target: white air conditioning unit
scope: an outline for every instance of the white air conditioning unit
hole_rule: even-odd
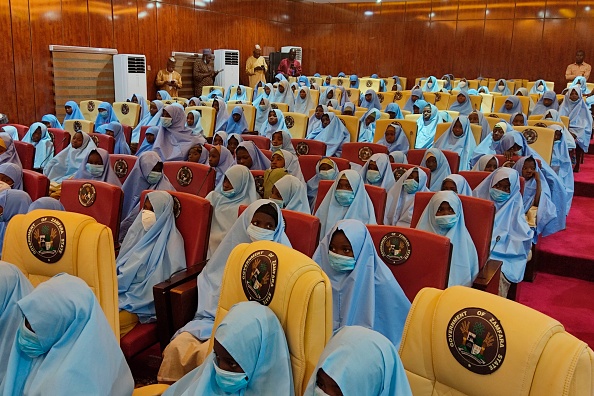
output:
[[[281,53],[286,53],[288,54],[291,49],[295,49],[296,53],[296,58],[301,64],[302,62],[302,47],[290,46],[285,46],[281,47]]]
[[[143,55],[123,54],[113,55],[115,94],[115,100],[118,102],[125,101],[133,95],[138,94],[146,98],[147,94],[146,65],[146,57]]]
[[[214,61],[214,66],[215,70],[222,70],[215,79],[215,85],[224,87],[226,91],[231,85],[238,85],[239,81],[240,65],[239,67],[240,55],[239,50],[220,49],[214,51],[215,58]]]

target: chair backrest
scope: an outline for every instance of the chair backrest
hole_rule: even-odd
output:
[[[493,110],[495,111],[499,111],[509,96],[513,96],[514,95],[511,95],[507,96],[499,96],[494,98],[493,106]],[[530,102],[530,98],[527,96],[517,96],[521,104],[523,113],[526,114],[528,113]]]
[[[94,118],[93,121],[85,120],[68,120],[64,121],[63,126],[64,130],[72,136],[76,131],[80,130],[88,134],[92,134],[94,131]]]
[[[336,115],[346,127],[350,134],[350,142],[357,142],[358,138],[359,128],[359,120],[356,116],[342,115]]]
[[[241,244],[234,248],[227,261],[220,291],[220,296],[213,329],[216,329],[234,304],[244,301],[256,301],[267,306],[276,314],[285,332],[291,357],[292,371],[296,395],[302,395],[326,344],[332,334],[332,288],[328,277],[312,259],[297,251],[286,246],[268,241],[259,241],[249,244]],[[259,272],[252,271],[257,267]],[[210,349],[213,342],[211,337]],[[271,281],[262,280],[266,278]]]
[[[431,186],[430,185],[431,179],[431,171],[427,168],[419,165],[409,164],[405,164],[391,163],[391,168],[395,178],[397,182],[401,176],[409,169],[414,168],[418,168],[426,173],[427,177],[427,187]]]
[[[324,80],[325,77],[320,77],[308,76],[308,77],[310,84],[314,84],[314,83],[319,85],[320,86],[323,84]]]
[[[50,180],[46,176],[42,174],[29,169],[23,169],[23,190],[28,193],[33,202],[39,198],[44,197],[49,195]]]
[[[98,113],[98,106],[103,102],[100,100],[85,100],[80,102],[79,107],[86,121],[87,120],[93,122],[96,120]]]
[[[244,110],[244,116],[248,125],[248,130],[251,131],[255,130],[256,110],[256,108],[248,102],[249,103],[240,103],[242,104],[236,103],[229,106],[232,107],[228,112],[230,114],[234,107],[239,106]]]
[[[380,92],[381,83],[381,79],[377,78],[360,78],[359,81],[359,89],[364,91],[368,89],[372,89],[376,92]]]
[[[416,121],[412,120],[402,119],[381,119],[376,121],[376,132],[374,136],[374,142],[378,141],[384,137],[385,131],[388,125],[392,123],[400,125],[408,140],[411,148],[415,146],[414,145],[416,140],[417,126]]]
[[[7,226],[2,254],[2,259],[18,267],[35,287],[57,274],[64,272],[83,279],[94,292],[103,311],[118,340],[119,334],[118,286],[115,265],[114,241],[111,230],[106,226],[98,223],[91,217],[76,213],[39,209],[26,214],[14,216]]]
[[[399,351],[413,394],[423,396],[438,395],[511,395],[590,395],[594,393],[593,364],[594,352],[583,342],[566,332],[559,322],[522,304],[485,292],[461,286],[454,286],[442,291],[429,288],[422,290],[417,294],[407,318]]]
[[[554,130],[546,127],[532,126],[518,126],[513,128],[522,133],[530,147],[534,150],[549,164],[551,163],[553,151],[554,137]]]
[[[202,96],[206,96],[210,94],[211,92],[215,90],[220,90],[222,93],[224,98],[225,90],[225,88],[221,86],[204,86],[202,89]]]
[[[448,123],[441,123],[437,124],[436,129],[434,140],[434,142],[438,140],[450,127],[452,123],[450,122],[446,122]]]
[[[309,119],[307,115],[299,113],[291,112],[284,112],[286,125],[290,133],[293,138],[303,139],[306,137],[308,124]]]
[[[354,116],[359,120],[367,113],[368,109],[364,108],[360,108],[362,109],[356,109]],[[386,112],[381,112],[380,115],[380,119],[389,119],[389,114],[385,113]]]
[[[405,116],[405,120],[411,120],[416,122],[422,115],[423,114],[408,114],[406,115]]]
[[[354,104],[357,105],[359,101],[361,93],[360,89],[354,88],[345,88],[345,93],[347,96],[347,101],[349,101]]]
[[[29,127],[25,125],[17,124],[1,124],[0,127],[7,126],[11,126],[17,129],[17,133],[20,141],[21,140],[22,140],[28,131]]]
[[[402,91],[395,91],[394,102],[398,104],[402,110],[409,99],[411,95],[411,91],[409,90],[404,90]]]
[[[437,92],[425,92],[423,96],[428,103],[433,104],[440,110],[448,110],[449,106],[450,97],[456,97],[447,93]]]
[[[116,175],[120,180],[122,186],[135,164],[138,158],[138,157],[132,155],[118,154],[110,154],[110,164]]]
[[[326,155],[326,143],[321,141],[314,140],[308,139],[298,139],[294,138],[290,140],[298,156],[305,155]]]
[[[530,115],[527,122],[529,126],[533,126],[548,127],[554,125],[558,125],[564,127],[564,126],[563,122],[553,121],[549,119],[541,119],[542,115]]]
[[[449,238],[413,228],[384,225],[367,225],[378,254],[391,271],[408,298],[412,301],[418,292],[425,287],[432,287],[444,290],[448,285],[452,248]]]
[[[105,182],[97,181],[75,179],[63,180],[60,201],[67,211],[87,215],[93,217],[97,222],[108,226],[111,230],[113,235],[119,235],[119,230],[124,193],[121,188]]]
[[[332,77],[331,80],[330,84],[332,85],[341,86],[346,88],[350,86],[350,81],[349,77]],[[324,88],[326,87],[322,87],[320,88]],[[359,88],[362,89],[362,88],[363,87]]]
[[[491,172],[483,171],[459,171],[459,175],[464,177],[468,183],[471,189],[473,190],[487,177],[491,174]]]
[[[22,165],[23,169],[27,169],[32,170],[34,166],[35,151],[35,147],[31,144],[20,141],[13,141],[14,146],[16,150]]]
[[[105,134],[97,133],[93,133],[90,135],[97,147],[107,150],[110,155],[114,153],[115,145],[115,139],[111,136]]]
[[[140,115],[141,109],[140,105],[135,103],[129,102],[114,102],[112,106],[115,114],[121,124],[129,126],[133,128],[138,124]]]
[[[381,187],[365,184],[366,191],[373,205],[377,224],[383,224],[385,209],[387,198],[387,193],[385,189]],[[331,180],[319,180],[318,191],[314,207],[314,213],[315,213],[334,182]]]
[[[377,95],[381,105],[381,111],[384,111],[387,106],[389,103],[393,103],[394,99],[395,93],[394,91],[388,91],[386,92],[381,92],[377,93]]]
[[[247,134],[242,134],[242,137],[244,141],[252,141],[259,149],[264,150],[269,150],[271,147],[271,141],[268,137],[264,136]]]
[[[343,144],[342,149],[342,158],[348,159],[350,161],[362,165],[374,154],[378,153],[382,153],[389,154],[386,146],[374,143],[367,143],[351,142]]]
[[[186,116],[190,111],[195,110],[200,112],[201,116],[201,124],[205,137],[212,137],[215,131],[214,131],[216,123],[216,113],[215,109],[209,106],[190,106],[185,109]]]
[[[485,113],[485,118],[488,122],[490,126],[491,131],[492,130],[496,124],[500,122],[500,119],[504,119],[505,121],[510,122],[511,116],[511,114],[499,113]]]
[[[274,109],[278,109],[282,111],[284,113],[289,111],[289,105],[285,103],[273,102],[271,102],[271,108]]]
[[[442,150],[443,153],[447,160],[450,167],[451,173],[458,173],[459,168],[460,158],[459,154],[453,151],[446,150]],[[408,151],[407,158],[410,164],[420,165],[425,155],[426,149],[413,149]]]
[[[326,155],[316,155],[310,154],[308,155],[300,155],[298,159],[303,176],[305,181],[309,181],[316,173],[316,168],[318,161]],[[350,162],[344,158],[330,157],[336,164],[338,168],[338,172],[350,168]]]
[[[321,92],[315,89],[310,89],[310,96],[313,103],[317,105],[318,101],[319,102],[320,93]]]
[[[191,162],[181,161],[167,161],[163,163],[163,171],[176,190],[176,191],[183,192],[199,196],[204,198],[209,192],[214,191],[216,171],[208,165]]]
[[[491,94],[481,93],[479,94],[482,98],[481,106],[480,108],[481,112],[485,113],[489,113],[493,111],[493,104],[494,96]]]
[[[48,132],[52,139],[54,146],[54,156],[56,155],[64,149],[70,144],[71,136],[67,131],[61,129],[55,128],[48,128]]]
[[[125,138],[128,145],[129,147],[131,143],[132,131],[132,127],[127,125],[122,125],[122,131],[125,137]]]
[[[242,90],[245,90],[247,99],[246,102],[251,102],[251,98],[253,97],[253,88],[248,86],[244,86],[243,85]],[[234,96],[237,90],[237,86],[232,86],[230,89],[229,99],[230,98]]]

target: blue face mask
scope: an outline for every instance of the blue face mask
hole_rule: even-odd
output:
[[[248,384],[247,374],[243,373],[236,373],[223,370],[216,365],[218,364],[214,364],[215,372],[215,379],[217,384],[224,392],[232,394],[246,388]]]
[[[250,238],[253,242],[263,240],[272,241],[274,237],[275,230],[270,230],[266,229],[250,224],[247,228],[247,233]]]
[[[416,180],[412,179],[408,179],[403,182],[403,188],[406,192],[410,194],[414,193],[418,190],[419,186],[419,184]]]
[[[48,351],[41,345],[37,335],[25,326],[25,321],[24,318],[17,332],[17,343],[21,351],[25,354],[31,358],[37,358]]]
[[[226,190],[228,191],[222,190],[221,193],[222,195],[228,198],[231,198],[235,196],[236,194],[235,190],[233,189],[229,190]]]
[[[280,208],[282,209],[284,206],[284,201],[282,199],[278,199],[268,198],[272,201],[276,203],[279,207]]]
[[[282,144],[280,145],[271,145],[271,151],[274,152],[275,152],[281,149],[282,148]]]
[[[378,182],[381,178],[381,175],[379,171],[375,170],[367,170],[366,177],[367,181],[371,182],[369,183],[374,183]]]
[[[555,142],[554,140],[554,145],[558,146],[559,145],[561,144],[561,140],[556,140]]]
[[[341,272],[351,271],[355,268],[356,261],[354,257],[345,256],[329,251],[328,254],[328,258],[330,266],[336,271]]]
[[[489,193],[490,193],[490,197],[496,202],[501,203],[505,202],[509,199],[511,194],[494,188],[490,188]]]
[[[99,165],[91,164],[87,163],[85,166],[86,170],[94,177],[100,177],[103,173],[103,165]]]
[[[161,180],[162,176],[162,172],[151,171],[147,177],[146,178],[147,182],[151,185],[155,185],[156,184]]]
[[[446,215],[442,216],[436,216],[435,220],[437,225],[441,228],[447,230],[451,229],[457,222],[457,216],[455,215]]]
[[[333,169],[325,170],[320,170],[319,172],[319,176],[321,180],[333,180],[334,178],[336,173],[336,169],[332,168]]]
[[[338,188],[335,192],[335,198],[341,206],[350,206],[354,200],[355,194],[353,191],[345,190],[338,190]]]
[[[106,119],[108,116],[108,112],[106,111],[100,111],[99,114],[102,117],[100,118]]]

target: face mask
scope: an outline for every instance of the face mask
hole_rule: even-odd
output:
[[[328,256],[329,263],[332,268],[339,272],[351,271],[355,268],[356,261],[354,257],[345,256],[329,251]]]
[[[417,191],[419,186],[419,184],[416,180],[412,179],[408,179],[403,182],[403,187],[406,192],[410,194],[411,194]]]
[[[232,394],[237,392],[247,387],[248,383],[247,374],[243,373],[236,373],[223,370],[218,367],[217,364],[214,364],[215,372],[215,379],[218,386],[226,393]]]
[[[168,117],[161,117],[161,125],[166,128],[167,128],[171,127],[172,123],[172,118]]]
[[[321,170],[319,171],[319,175],[320,179],[325,180],[333,180],[335,176],[336,172],[336,171],[333,167],[332,169],[326,170]]]
[[[431,81],[427,83],[427,87],[430,88],[434,87],[433,86],[433,81],[432,83]]]
[[[31,358],[36,358],[48,351],[41,345],[37,335],[25,326],[25,321],[24,318],[17,332],[17,343],[21,351]]]
[[[436,216],[435,221],[436,219],[436,223],[440,228],[448,230],[452,228],[457,222],[457,216],[455,215],[445,215],[443,216]]]
[[[156,184],[161,180],[162,176],[162,172],[151,171],[147,177],[146,178],[147,182],[151,185],[155,185]]]
[[[519,150],[514,153],[516,156],[522,156],[522,150]]]
[[[279,207],[280,208],[282,209],[284,206],[284,201],[282,199],[278,199],[268,198],[272,201],[276,203]]]
[[[338,202],[341,206],[350,206],[354,200],[355,195],[353,191],[345,190],[336,190],[335,193],[335,197]]]
[[[504,87],[506,86],[500,85],[502,86],[498,86],[497,89],[500,91],[504,91]]]
[[[250,224],[247,228],[247,233],[250,238],[253,242],[263,240],[272,241],[274,236],[275,230],[268,230],[254,225],[250,223]]]
[[[101,111],[103,112],[99,112],[99,115],[102,117],[100,118],[106,119],[108,116],[108,112],[106,111]]]
[[[459,83],[459,87],[462,88],[466,87],[466,84],[468,84],[464,81],[463,81]]]
[[[370,183],[374,183],[378,182],[381,178],[381,175],[379,171],[373,170],[368,170],[366,174],[366,178]]]
[[[537,87],[537,91],[543,91],[544,90],[543,86],[538,85],[540,86]]]
[[[0,181],[0,193],[1,191],[10,190],[11,188],[11,186],[4,182]]]
[[[267,106],[265,105],[259,105],[259,109],[262,111],[265,111],[267,108]]]
[[[505,202],[509,199],[511,194],[494,188],[490,188],[489,193],[490,193],[490,197],[496,202],[501,203]]]
[[[99,177],[103,174],[104,168],[103,170],[103,165],[99,165],[91,164],[87,163],[85,166],[86,170],[94,177]]]
[[[142,218],[141,216],[142,223],[144,230],[148,232],[156,222],[156,216],[154,212],[149,210],[143,209],[142,212]]]
[[[561,140],[556,140],[555,142],[554,140],[554,145],[558,145],[557,146],[561,144]]]
[[[282,147],[282,145],[271,145],[271,151],[274,152],[275,152],[281,149]]]
[[[330,396],[318,387],[316,385],[316,388],[314,390],[314,396]]]
[[[223,190],[221,192],[222,195],[228,198],[231,198],[235,196],[235,194],[236,194],[234,189],[232,189],[227,191]]]

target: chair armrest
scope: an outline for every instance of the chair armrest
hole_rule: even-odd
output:
[[[134,389],[132,396],[159,396],[163,394],[169,387],[171,385],[159,384],[154,384],[143,387]]]
[[[172,324],[175,331],[185,325],[194,318],[197,308],[198,297],[197,290],[197,283],[195,282],[187,282],[178,286],[171,290],[170,297],[172,306],[176,308],[172,312]]]
[[[473,288],[485,291],[494,294],[498,294],[499,290],[499,284],[501,272],[502,261],[489,259],[487,262],[479,272],[473,284]]]

